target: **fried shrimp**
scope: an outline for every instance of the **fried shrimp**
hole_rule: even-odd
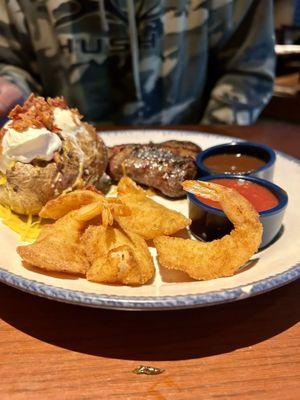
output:
[[[174,237],[162,236],[154,239],[154,243],[157,250],[159,263],[166,268],[179,270],[183,271],[196,280],[206,280],[233,275],[240,267],[246,263],[249,259],[257,250],[261,242],[263,229],[257,212],[247,199],[246,199],[236,191],[214,183],[201,181],[184,181],[183,186],[184,190],[202,197],[217,201],[220,203],[222,209],[234,226],[230,234],[226,235],[220,239],[206,243],[188,239],[183,239]]]

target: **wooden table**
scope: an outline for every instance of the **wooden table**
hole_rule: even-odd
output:
[[[0,284],[0,396],[1,400],[90,399],[149,399],[153,400],[194,399],[281,399],[300,399],[300,285],[298,281],[272,292],[239,302],[199,309],[164,312],[132,312],[92,309],[58,303],[29,295]],[[188,127],[190,128],[235,135],[265,143],[300,157],[300,132],[297,126],[264,124],[252,127]],[[163,374],[154,376],[136,375],[130,372],[140,364],[156,366],[166,370]]]

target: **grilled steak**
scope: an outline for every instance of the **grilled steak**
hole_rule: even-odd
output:
[[[182,157],[190,157],[194,160],[195,159],[197,154],[201,152],[201,148],[197,145],[194,143],[187,141],[170,140],[157,144],[160,147],[162,147],[170,150],[175,154]]]
[[[152,143],[146,144],[127,144],[115,146],[109,150],[109,158],[108,173],[114,180],[118,180],[123,176],[124,172],[131,178],[138,183],[157,189],[165,195],[172,198],[177,198],[186,195],[180,183],[187,179],[193,179],[196,177],[197,169],[194,161],[195,157],[201,150],[198,146],[190,142],[174,140],[156,144]]]

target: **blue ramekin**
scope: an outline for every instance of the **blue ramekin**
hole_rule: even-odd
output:
[[[192,221],[190,228],[192,234],[199,239],[209,241],[220,238],[225,235],[230,233],[233,226],[222,210],[210,206],[200,201],[195,195],[188,193],[189,207],[189,216]],[[208,181],[212,179],[224,178],[227,179],[243,179],[261,185],[265,187],[275,194],[279,202],[277,206],[265,211],[259,212],[260,220],[263,226],[263,235],[260,249],[264,248],[275,240],[281,229],[283,218],[288,201],[288,197],[286,192],[278,186],[273,183],[266,180],[251,176],[228,174],[221,174],[202,177],[198,180]]]
[[[252,172],[246,173],[242,173],[240,172],[236,175],[247,175],[256,176],[263,179],[272,180],[273,178],[274,168],[276,159],[276,155],[273,149],[265,145],[247,141],[234,141],[232,142],[214,146],[207,149],[197,155],[196,159],[196,163],[200,173],[200,176],[214,175],[221,174],[214,172],[204,165],[203,161],[210,156],[218,154],[234,154],[241,153],[247,155],[251,155],[263,160],[266,164]],[[233,173],[227,173],[231,175],[235,173]]]

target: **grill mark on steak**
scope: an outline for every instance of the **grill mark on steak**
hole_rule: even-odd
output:
[[[128,144],[115,146],[109,150],[109,158],[108,172],[112,179],[119,180],[123,175],[123,166],[127,175],[138,183],[157,189],[167,196],[173,198],[181,197],[185,195],[181,185],[184,180],[196,178],[197,170],[194,160],[196,156],[201,150],[201,148],[190,142],[174,140],[156,144],[152,143],[146,144]]]

